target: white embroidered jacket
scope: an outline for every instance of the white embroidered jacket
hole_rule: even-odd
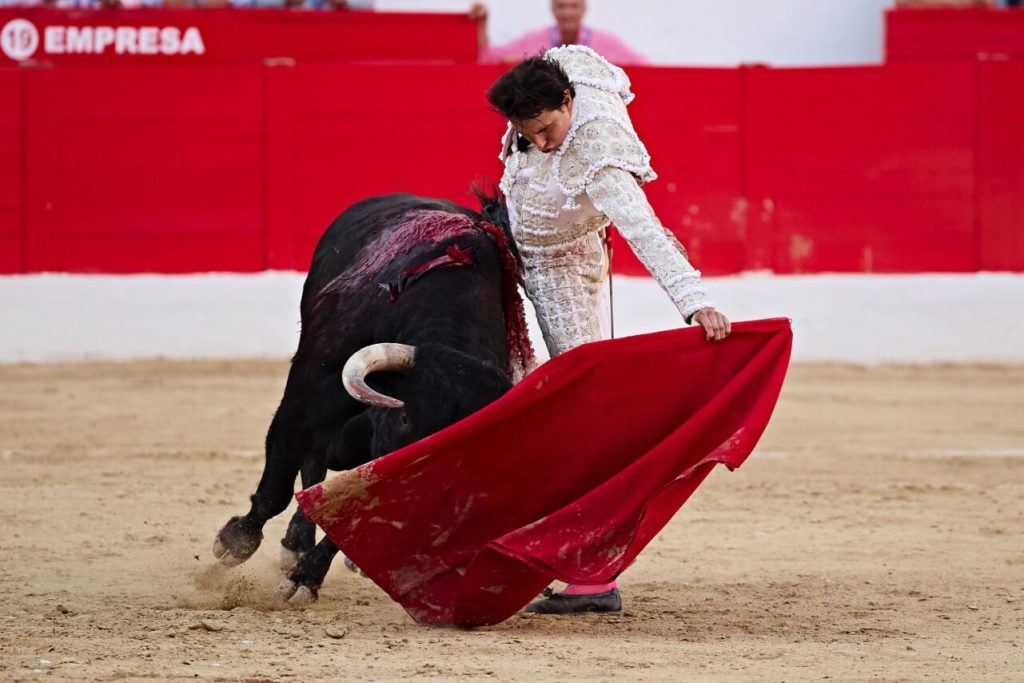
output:
[[[577,345],[602,338],[597,310],[608,263],[601,235],[611,221],[687,320],[698,310],[713,306],[700,282],[700,272],[692,267],[680,242],[658,221],[640,185],[656,178],[647,151],[632,127],[625,106],[634,98],[625,72],[585,46],[565,46],[547,51],[545,58],[558,60],[576,89],[570,129],[560,149],[547,155],[533,146],[522,153],[515,148],[515,133],[510,124],[501,145],[505,170],[500,186],[507,200],[512,230],[524,260],[526,292],[535,306],[544,337],[552,357]]]

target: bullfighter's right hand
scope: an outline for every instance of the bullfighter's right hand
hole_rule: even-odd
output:
[[[693,320],[704,328],[707,341],[719,341],[726,338],[731,332],[731,324],[728,319],[724,315],[712,308],[705,308],[700,310],[693,316]]]

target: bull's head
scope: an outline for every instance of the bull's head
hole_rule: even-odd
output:
[[[361,403],[384,409],[373,418],[371,454],[376,457],[430,435],[464,418],[495,400],[512,387],[502,364],[474,356],[444,345],[425,343],[417,347],[393,343],[379,343],[365,347],[351,356],[342,370],[343,384],[348,394]],[[405,376],[400,380],[387,382],[390,394],[397,390],[402,399],[382,393],[368,385],[366,377],[373,373],[393,373]]]

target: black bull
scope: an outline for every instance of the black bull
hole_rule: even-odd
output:
[[[449,202],[406,195],[388,195],[360,201],[341,214],[329,227],[317,245],[301,297],[301,336],[291,366],[282,400],[267,433],[265,468],[246,515],[232,518],[217,534],[213,553],[229,567],[247,560],[261,544],[265,522],[287,509],[299,473],[304,488],[323,481],[327,471],[353,468],[440,430],[497,399],[511,387],[510,367],[530,354],[520,307],[510,303],[509,290],[514,291],[514,248],[499,201],[481,196],[484,216]],[[282,541],[282,567],[287,577],[276,592],[279,598],[299,604],[314,601],[337,549],[327,537],[317,545],[314,525],[297,510]],[[393,367],[358,386],[342,388],[342,367],[361,350],[380,343],[396,343],[415,348],[411,367]],[[375,407],[355,399],[351,393],[380,406],[396,399],[404,404],[401,408]],[[371,354],[369,369],[363,359],[359,376],[374,371]],[[496,231],[484,217],[505,227]]]

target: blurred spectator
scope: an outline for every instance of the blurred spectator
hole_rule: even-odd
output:
[[[374,6],[373,0],[306,0],[301,6],[306,9],[341,10],[349,9],[358,10],[372,10]]]
[[[60,9],[90,9],[113,8],[153,7],[163,6],[163,0],[0,0],[0,7],[52,7]]]
[[[211,0],[202,3],[206,6],[229,6],[237,8],[298,8],[302,6],[302,0]]]
[[[228,6],[239,8],[275,8],[324,10],[373,9],[373,0],[200,0],[200,4],[207,7]]]
[[[504,46],[489,46],[487,34],[488,9],[482,2],[475,2],[470,11],[470,16],[479,20],[479,33],[480,59],[484,62],[517,62],[528,56],[533,56],[553,47],[572,44],[587,45],[616,65],[645,64],[647,60],[611,33],[597,30],[583,24],[586,7],[586,0],[551,0],[551,10],[556,25],[530,32]]]

